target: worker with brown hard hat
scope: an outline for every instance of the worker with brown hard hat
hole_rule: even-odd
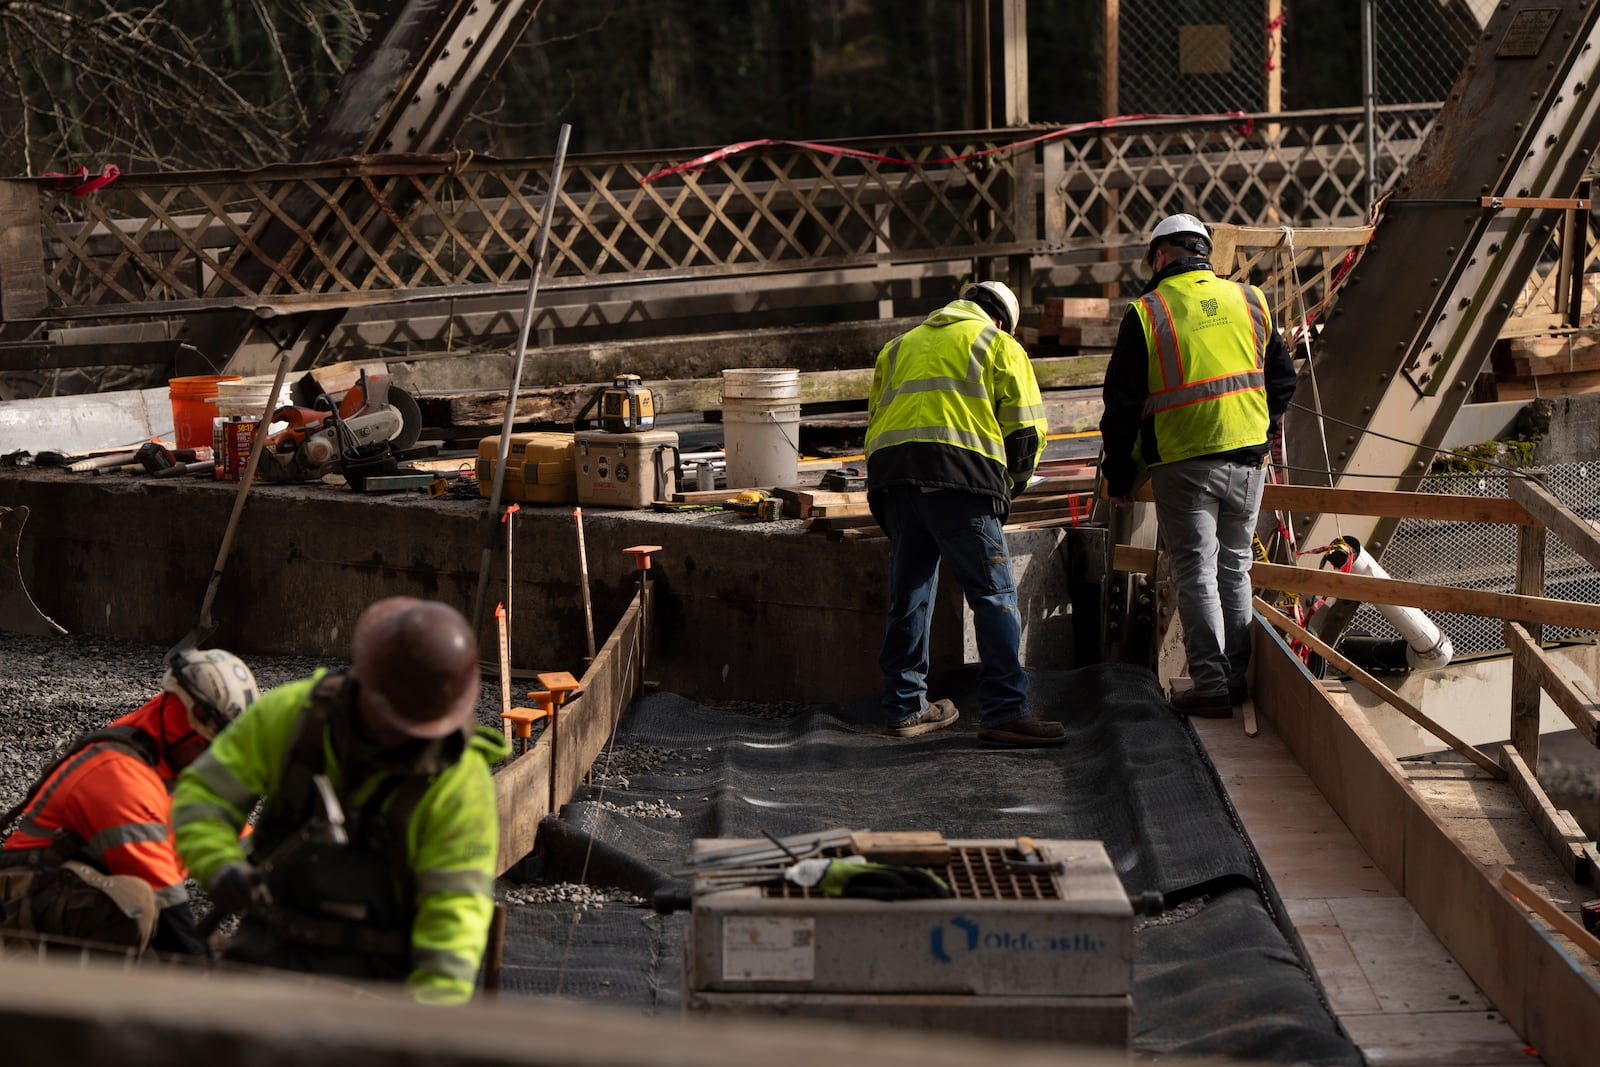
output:
[[[878,355],[869,398],[869,420],[865,443],[870,511],[891,538],[888,612],[880,660],[885,685],[881,699],[891,736],[910,737],[941,729],[956,721],[959,711],[949,699],[928,703],[929,625],[941,561],[963,590],[973,613],[979,657],[979,739],[996,745],[1054,745],[1064,742],[1064,727],[1029,711],[1026,674],[1020,660],[1021,616],[1002,525],[1012,498],[1029,483],[1045,447],[1046,419],[1037,381],[1025,350],[1014,338],[1021,312],[1016,295],[1001,281],[985,281],[969,286],[913,329],[891,340]]]
[[[502,735],[473,723],[480,682],[477,641],[465,616],[447,604],[395,596],[370,605],[355,622],[349,672],[318,671],[315,676],[270,690],[180,777],[172,810],[179,851],[220,911],[242,913],[241,925],[223,955],[239,962],[334,976],[404,981],[417,1000],[447,1004],[471,998],[492,915],[498,827],[490,766],[508,754]],[[238,831],[259,798],[265,798],[247,860],[238,840]],[[332,819],[344,833],[324,833]]]
[[[251,669],[229,651],[211,650],[176,650],[168,656],[160,692],[135,711],[74,740],[38,779],[21,803],[0,817],[0,829],[15,826],[0,854],[0,929],[51,936],[138,952],[203,953],[206,947],[198,935],[168,817],[171,783],[259,694]]]
[[[1174,214],[1155,224],[1146,255],[1153,275],[1142,296],[1129,304],[1106,374],[1101,429],[1104,451],[1102,467],[1109,493],[1119,507],[1128,507],[1141,467],[1149,469],[1162,543],[1170,556],[1192,688],[1170,696],[1173,709],[1188,715],[1228,717],[1245,698],[1245,671],[1249,655],[1252,541],[1264,486],[1269,436],[1294,395],[1296,374],[1290,354],[1273,325],[1263,292],[1255,286],[1218,278],[1209,262],[1210,234],[1193,214]]]

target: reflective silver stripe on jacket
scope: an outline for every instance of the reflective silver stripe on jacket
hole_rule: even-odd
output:
[[[54,774],[49,784],[41,791],[15,826],[18,831],[35,837],[48,838],[55,834],[58,828],[46,827],[35,821],[35,813],[43,813],[54,794],[76,771],[82,764],[105,749],[107,742],[96,742],[87,746]]]
[[[416,872],[416,896],[421,897],[438,893],[470,894],[485,897],[493,897],[493,878],[486,871],[465,868],[461,869],[430,869]]]
[[[468,984],[475,982],[478,971],[478,962],[454,951],[429,947],[412,946],[412,970],[440,976]]]
[[[874,449],[915,441],[930,441],[957,445],[1004,463],[1004,442],[992,440],[979,434],[963,432],[948,426],[928,426],[906,428],[882,432],[874,438]]]
[[[89,838],[84,846],[84,851],[94,859],[100,860],[105,852],[116,847],[144,842],[165,842],[168,838],[168,825],[164,822],[121,823],[99,831]]]
[[[882,409],[900,395],[933,392],[952,392],[970,399],[989,400],[983,377],[989,353],[1001,333],[992,323],[982,328],[969,349],[967,374],[964,379],[942,376],[904,382],[898,387],[893,385],[901,337],[892,341],[886,357],[886,378],[890,383],[879,397],[878,408]],[[995,442],[977,434],[967,433],[940,424],[918,427],[908,427],[884,431],[874,436],[867,446],[869,454],[879,448],[915,441],[934,441],[956,445],[1004,462],[1004,442]],[[1037,408],[1018,408],[1018,412],[1037,411],[1042,418],[1042,405]]]
[[[236,808],[242,813],[248,813],[257,799],[257,794],[240,782],[232,770],[212,755],[208,748],[190,766],[189,771],[222,800]]]
[[[1157,290],[1139,299],[1146,311],[1161,370],[1163,389],[1177,388],[1183,381],[1183,371],[1175,328],[1168,308],[1164,299]]]
[[[1220,377],[1165,391],[1147,397],[1143,407],[1142,416],[1148,418],[1159,412],[1203,400],[1211,399],[1240,391],[1265,388],[1265,379],[1263,371],[1255,370]]]
[[[1267,343],[1267,320],[1266,311],[1254,288],[1245,283],[1235,283],[1239,284],[1245,298],[1251,317],[1253,336],[1253,343],[1256,359],[1256,368],[1263,369]]]

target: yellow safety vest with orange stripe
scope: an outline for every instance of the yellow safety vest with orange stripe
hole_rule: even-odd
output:
[[[1148,395],[1143,408],[1143,418],[1152,419],[1162,464],[1264,443],[1270,426],[1263,368],[1272,324],[1263,294],[1254,286],[1225,280],[1204,269],[1175,274],[1130,305],[1142,324],[1148,355]]]

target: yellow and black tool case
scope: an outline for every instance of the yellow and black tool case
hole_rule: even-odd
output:
[[[502,500],[529,503],[575,503],[578,499],[573,433],[549,432],[526,432],[511,434],[502,493]],[[476,467],[480,496],[491,496],[500,439],[497,434],[480,440]]]

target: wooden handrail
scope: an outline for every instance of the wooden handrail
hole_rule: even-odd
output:
[[[1543,485],[1531,479],[1514,479],[1509,482],[1508,489],[1512,499],[1538,522],[1557,535],[1559,539],[1591,565],[1600,570],[1600,532],[1560,501]]]
[[[1499,780],[1507,779],[1507,771],[1479,749],[1455,735],[1325,642],[1258,597],[1252,601],[1258,616],[1265,622],[1291,635],[1309,647],[1329,663],[1344,672],[1412,721],[1447,744],[1451,748]]]
[[[1581,694],[1555,663],[1521,624],[1507,621],[1504,628],[1507,645],[1516,664],[1528,670],[1537,681],[1540,687],[1566,715],[1583,737],[1592,745],[1600,745],[1600,706]]]
[[[1339,489],[1314,486],[1270,483],[1264,486],[1262,510],[1475,522],[1528,526],[1541,525],[1517,500],[1396,491]],[[1135,492],[1135,499],[1148,502],[1153,499],[1149,482]]]

